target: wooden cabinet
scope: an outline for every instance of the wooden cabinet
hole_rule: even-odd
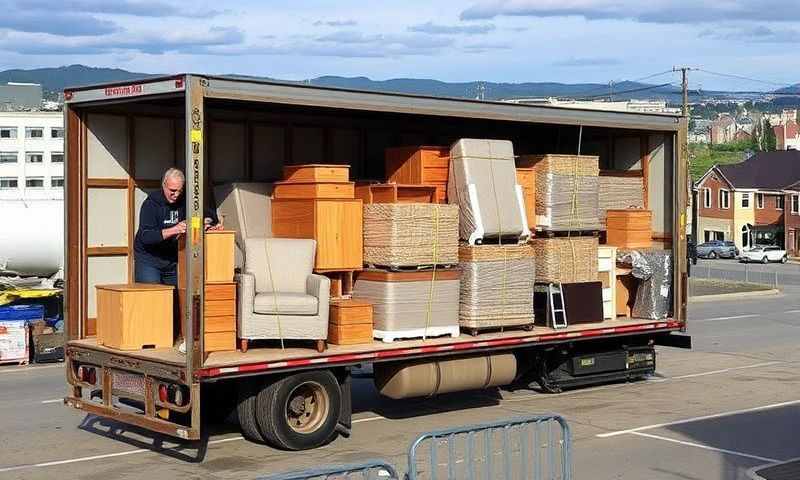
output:
[[[328,198],[335,199],[350,199],[354,198],[354,182],[325,182],[305,183],[295,182],[278,182],[274,183],[273,199],[289,199],[293,198],[300,199]]]
[[[361,199],[364,204],[381,203],[436,203],[436,196],[437,188],[433,185],[419,185],[387,183],[383,184],[360,185],[356,187],[355,197]]]
[[[362,204],[361,199],[343,200],[315,199],[275,199],[271,202],[272,214],[272,232],[275,237],[284,238],[314,238],[317,242],[315,269],[319,272],[349,270],[360,270],[363,265],[363,227]]]
[[[607,232],[606,240],[607,244],[623,248],[635,249],[640,248],[650,248],[652,245],[652,212],[649,210],[637,209],[615,210],[611,209],[607,211],[607,220],[606,224]]]
[[[232,282],[234,274],[235,231],[229,230],[205,232],[204,247],[205,282]],[[179,246],[178,257],[178,288],[186,288],[186,265],[185,242],[183,236],[177,240]]]
[[[535,203],[535,170],[531,167],[517,167],[516,172],[517,182],[522,188],[526,218],[529,229],[534,229],[536,224]]]
[[[152,348],[173,348],[173,295],[174,287],[160,284],[120,284],[118,285],[97,285],[97,338],[98,344],[121,350],[138,350]]]
[[[204,319],[203,323],[204,349],[206,353],[217,351],[236,351],[236,282],[226,282],[224,283],[206,283],[204,293]],[[185,299],[185,289],[179,289],[179,297],[181,312],[183,311]],[[195,324],[195,331],[199,331],[199,325]],[[183,326],[181,322],[181,334],[184,335]]]
[[[303,165],[292,165],[283,167],[283,177],[285,181],[306,183],[319,182],[349,182],[349,165],[313,164],[305,164]]]
[[[447,203],[447,187],[449,163],[449,147],[437,146],[415,146],[413,147],[397,147],[385,149],[385,164],[387,178],[389,182],[400,184],[419,184],[432,185],[436,187],[436,198],[438,203]]]
[[[337,345],[347,345],[369,343],[373,342],[373,309],[372,304],[354,299],[331,302],[330,307],[330,313],[328,342]]]

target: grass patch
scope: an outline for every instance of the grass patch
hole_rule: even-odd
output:
[[[721,149],[716,146],[712,147],[706,144],[689,144],[690,160],[690,174],[693,180],[698,180],[710,168],[716,164],[726,164],[739,163],[744,160],[746,151]]]
[[[706,279],[693,277],[689,279],[689,296],[699,296],[723,294],[730,294],[771,290],[775,287],[761,284],[733,281],[729,281],[713,279]]]

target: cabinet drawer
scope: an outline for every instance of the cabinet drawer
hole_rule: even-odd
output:
[[[204,320],[204,333],[215,332],[219,332],[236,331],[236,317],[232,315],[228,316],[206,316]]]
[[[236,350],[236,331],[231,331],[229,332],[220,332],[204,333],[204,348],[205,352],[224,351],[232,351]]]
[[[235,316],[236,310],[235,300],[206,300],[204,304],[204,315],[206,318],[220,316]]]

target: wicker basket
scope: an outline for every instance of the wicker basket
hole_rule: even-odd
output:
[[[395,267],[409,267],[454,264],[458,262],[459,209],[457,205],[411,203],[404,204],[364,204],[364,262],[369,265]]]
[[[523,155],[517,161],[518,166],[532,166],[536,175],[536,228],[543,230],[555,231],[582,230],[599,230],[601,226],[598,210],[598,190],[599,160],[597,156],[559,155],[550,154],[546,155]]]
[[[594,237],[555,237],[553,238],[535,238],[531,242],[533,249],[536,268],[535,275],[536,283],[568,283],[598,281],[598,239]]]
[[[534,319],[532,300],[535,270],[532,247],[525,245],[506,245],[460,246],[459,252],[461,275],[461,284],[459,322],[462,328],[474,330],[521,326],[532,326]]]

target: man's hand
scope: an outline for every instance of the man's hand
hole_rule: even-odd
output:
[[[223,226],[221,221],[215,225],[211,225],[211,224],[213,220],[210,218],[206,217],[204,220],[204,224],[206,232],[207,231],[219,231],[223,230]]]
[[[185,233],[187,228],[186,226],[186,222],[182,221],[175,225],[166,229],[162,229],[162,238],[166,239]]]

